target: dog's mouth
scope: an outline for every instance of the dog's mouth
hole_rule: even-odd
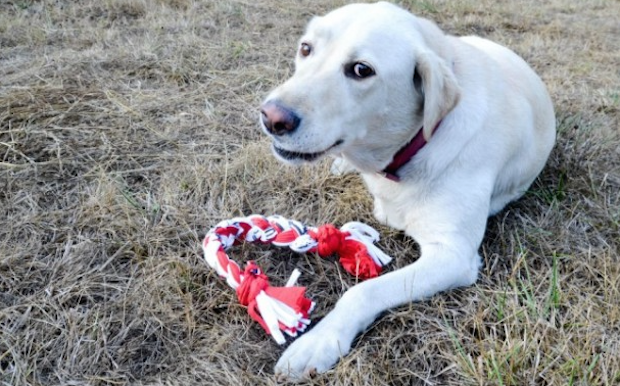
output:
[[[309,153],[296,151],[292,151],[284,149],[279,147],[274,143],[272,146],[275,153],[280,157],[285,160],[290,161],[300,161],[311,162],[316,160],[331,150],[341,145],[344,141],[342,139],[338,139],[333,145],[322,151],[318,152]]]

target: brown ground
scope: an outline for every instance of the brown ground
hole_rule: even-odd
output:
[[[345,3],[341,0],[299,1],[128,0],[22,1],[0,3],[0,385],[121,385],[125,384],[208,385],[244,385],[275,384],[271,369],[282,350],[249,317],[231,292],[201,260],[199,243],[207,230],[221,219],[251,213],[280,214],[312,224],[361,220],[378,227],[384,236],[381,246],[397,259],[390,269],[412,262],[418,253],[412,239],[373,222],[369,197],[357,176],[330,177],[327,164],[299,169],[282,166],[268,153],[268,141],[257,129],[257,106],[266,93],[289,75],[296,40],[308,18]],[[550,1],[421,0],[400,2],[408,9],[433,19],[449,33],[483,35],[511,47],[527,59],[547,83],[557,110],[559,139],[546,170],[524,198],[491,219],[481,251],[485,262],[478,284],[389,312],[357,341],[351,355],[315,383],[334,385],[606,385],[620,384],[620,23],[620,2],[614,0]],[[235,259],[256,258],[277,284],[283,282],[294,266],[303,270],[302,282],[319,305],[313,317],[318,320],[354,281],[331,262],[264,247],[237,248]]]

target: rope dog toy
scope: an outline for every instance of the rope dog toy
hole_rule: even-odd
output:
[[[281,345],[286,341],[282,331],[293,337],[305,330],[310,323],[309,315],[315,306],[314,302],[305,297],[305,287],[294,286],[301,273],[295,268],[285,287],[272,287],[267,277],[254,261],[248,261],[243,272],[238,264],[227,256],[226,251],[235,245],[245,242],[276,245],[282,247],[287,247],[296,252],[317,252],[322,258],[338,253],[340,262],[346,271],[362,279],[366,279],[378,276],[384,266],[392,259],[373,244],[379,240],[379,233],[368,225],[357,222],[350,222],[338,229],[329,223],[318,228],[307,227],[300,222],[279,216],[252,215],[221,221],[207,233],[202,244],[205,260],[236,292],[240,303],[248,308],[248,313],[256,321]]]

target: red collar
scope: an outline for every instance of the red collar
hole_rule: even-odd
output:
[[[427,142],[424,138],[423,133],[423,128],[421,128],[411,141],[404,146],[395,154],[391,163],[379,173],[385,177],[395,182],[399,182],[400,178],[397,174],[398,170],[410,161],[415,155],[420,150],[425,146]],[[433,134],[437,130],[442,121],[439,121],[433,130]]]

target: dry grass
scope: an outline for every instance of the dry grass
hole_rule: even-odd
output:
[[[274,384],[272,368],[282,349],[269,339],[200,258],[199,243],[206,230],[220,219],[250,213],[277,213],[313,224],[357,220],[373,223],[369,198],[358,177],[329,177],[326,165],[296,170],[279,165],[268,153],[267,140],[257,131],[257,105],[267,91],[289,75],[294,44],[308,17],[345,3],[341,0],[299,1],[84,0],[78,1],[0,1],[0,385],[45,385],[198,384],[245,385]],[[403,6],[437,21],[445,30],[459,34],[478,34],[508,45],[525,57],[544,78],[557,105],[559,140],[547,167],[526,197],[491,219],[482,249],[485,264],[479,284],[389,312],[357,341],[351,355],[315,383],[341,385],[610,385],[620,383],[620,77],[619,2],[613,0],[551,1],[403,0]],[[276,282],[282,282],[295,265],[303,270],[302,281],[319,304],[314,320],[325,314],[353,280],[328,261],[261,248],[240,248],[236,259],[257,258]],[[402,234],[380,226],[385,238],[382,245],[398,260],[391,269],[411,262],[417,255],[416,245]]]

